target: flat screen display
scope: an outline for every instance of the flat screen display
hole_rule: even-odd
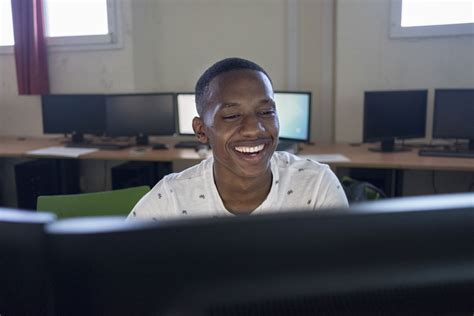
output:
[[[309,141],[310,123],[311,99],[311,93],[307,92],[280,92],[278,91],[274,93],[274,101],[275,101],[280,123],[280,129],[279,138],[284,139],[298,141]]]
[[[427,101],[427,90],[406,90],[402,91],[366,91],[364,98],[364,107],[363,138],[364,142],[388,140],[398,138],[416,138],[425,136]]]
[[[311,93],[307,92],[274,92],[274,98],[279,117],[280,125],[280,138],[284,139],[300,141],[309,141],[310,120],[311,98]],[[178,127],[180,135],[194,135],[194,131],[192,127],[192,119],[198,115],[195,103],[195,95],[191,93],[181,93],[177,95]]]
[[[197,112],[195,100],[195,94],[191,93],[178,93],[177,96],[177,101],[178,123],[178,130],[179,134],[184,135],[194,135],[194,131],[192,125],[192,121],[194,117],[199,116]]]
[[[79,133],[102,134],[105,130],[105,97],[102,95],[42,95],[42,109],[43,133]]]
[[[171,92],[166,94],[144,94],[122,95],[111,95],[106,97],[106,118],[107,134],[113,136],[159,135],[160,136],[173,135],[175,132],[174,96]]]
[[[432,136],[435,138],[461,138],[474,139],[474,89],[435,89],[435,99],[433,119],[433,131]]]

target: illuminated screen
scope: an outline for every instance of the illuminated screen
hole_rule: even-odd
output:
[[[309,134],[311,99],[311,93],[303,92],[275,92],[274,96],[280,123],[280,138],[301,141],[305,141],[309,140]],[[177,94],[178,118],[178,126],[180,135],[194,135],[192,124],[192,119],[198,115],[195,104],[195,98],[194,94],[188,93]]]
[[[177,95],[178,122],[178,128],[179,134],[184,135],[194,135],[194,131],[192,125],[192,121],[194,117],[199,116],[196,109],[195,100],[195,95],[190,93],[181,93]]]
[[[279,117],[280,125],[280,129],[279,138],[300,141],[308,141],[309,139],[310,116],[311,100],[311,93],[307,92],[274,92],[274,99]]]

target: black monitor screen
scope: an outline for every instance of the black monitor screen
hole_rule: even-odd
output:
[[[427,90],[412,90],[410,91],[393,91],[365,92],[364,105],[363,140],[364,142],[388,140],[398,138],[416,138],[425,136],[426,117],[427,105]]]
[[[44,95],[42,98],[42,107],[43,129],[43,133],[79,133],[102,134],[105,130],[105,116],[104,95]]]
[[[474,89],[437,89],[435,92],[435,100],[433,122],[433,131],[432,136],[435,138],[461,138],[474,139]]]
[[[280,127],[279,138],[298,141],[309,141],[310,126],[311,92],[274,92],[274,99],[279,117]],[[183,135],[194,135],[194,131],[192,127],[192,120],[195,116],[199,116],[196,109],[195,100],[195,95],[191,93],[179,93],[177,96],[178,122],[179,133]]]
[[[126,221],[121,218],[86,218],[58,221],[47,226],[51,279],[54,289],[54,311],[60,315],[340,315],[472,315],[474,288],[474,193],[393,199],[357,205],[348,210],[336,209],[318,212],[294,212],[221,218],[165,220],[156,222]]]
[[[173,135],[175,131],[174,95],[170,93],[166,94],[147,94],[125,95],[106,96],[107,134],[114,136],[158,135]]]

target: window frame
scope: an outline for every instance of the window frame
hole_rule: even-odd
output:
[[[390,15],[390,38],[401,38],[424,37],[453,36],[474,35],[474,23],[473,23],[442,25],[419,26],[411,27],[402,27],[401,24],[402,4],[402,0],[391,0]]]
[[[121,14],[122,12],[120,2],[122,1],[112,0],[107,0],[107,13],[109,34],[99,35],[68,36],[58,37],[46,37],[46,41],[49,52],[75,51],[90,50],[98,50],[117,49],[122,47],[122,19]],[[14,51],[14,45],[8,46],[0,46],[0,54],[12,54]]]

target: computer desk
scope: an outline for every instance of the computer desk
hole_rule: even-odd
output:
[[[356,146],[348,144],[320,144],[310,145],[302,144],[297,155],[324,155],[337,154],[346,156],[348,161],[323,161],[340,177],[347,175],[363,181],[368,181],[382,188],[388,196],[402,196],[407,194],[404,190],[404,178],[406,170],[444,171],[474,172],[474,159],[468,158],[426,157],[418,156],[418,150],[414,149],[408,152],[382,153],[373,152],[368,150],[374,144],[364,144]],[[180,140],[166,139],[158,142],[168,143],[170,148],[163,150],[152,150],[151,146],[145,147],[138,147],[134,146],[119,150],[100,150],[74,158],[83,161],[139,161],[162,162],[172,162],[175,170],[179,170],[198,163],[204,158],[193,149],[177,149],[172,146]],[[30,155],[27,151],[54,146],[64,146],[65,137],[28,137],[0,136],[0,158],[26,159],[47,158],[62,158],[55,156],[46,156]],[[12,164],[11,160],[8,165]]]
[[[455,171],[474,171],[474,158],[426,157],[418,156],[417,149],[405,152],[387,153],[372,152],[367,149],[375,145],[365,144],[355,146],[347,144],[320,144],[310,145],[302,144],[298,153],[300,155],[340,154],[345,156],[350,160],[346,161],[326,162],[334,171],[338,168],[363,168],[407,170],[432,170]],[[175,141],[167,141],[171,148],[163,150],[153,150],[149,147],[142,148],[132,147],[119,150],[101,150],[80,156],[76,159],[93,160],[157,161],[199,161],[203,159],[194,149],[177,149],[173,147]],[[54,158],[50,156],[29,155],[27,151],[54,146],[63,146],[64,138],[0,136],[0,157],[35,158]]]

